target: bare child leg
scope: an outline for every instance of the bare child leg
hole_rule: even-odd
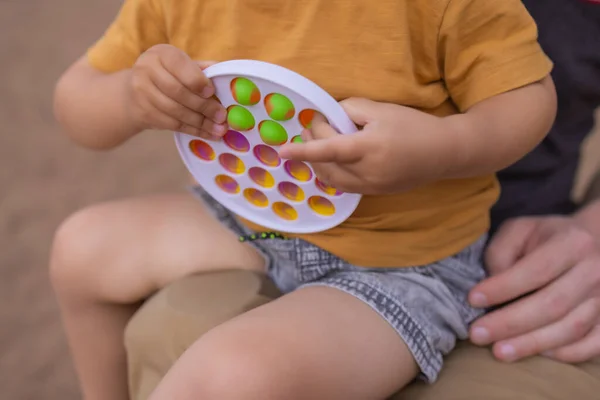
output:
[[[95,206],[74,214],[57,230],[51,258],[51,277],[59,301],[70,346],[86,400],[128,400],[126,363],[123,336],[125,326],[140,302],[157,290],[186,275],[201,271],[229,268],[263,270],[264,260],[253,248],[238,241],[237,237],[209,214],[198,200],[186,194],[118,201]]]
[[[212,330],[199,339],[177,362],[151,396],[149,400],[293,400],[298,399],[325,400],[384,400],[416,377],[418,368],[408,348],[395,330],[369,306],[357,298],[333,288],[316,286],[301,289],[240,316]]]

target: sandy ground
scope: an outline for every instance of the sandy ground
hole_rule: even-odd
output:
[[[110,153],[94,153],[76,147],[65,139],[53,119],[51,103],[52,88],[59,74],[97,38],[114,15],[121,1],[117,0],[0,0],[0,199],[0,400],[78,399],[78,393],[55,303],[48,281],[47,260],[52,235],[60,221],[73,211],[94,202],[126,196],[181,189],[187,177],[168,133],[150,133],[139,137],[118,150]],[[599,160],[600,139],[594,149]]]

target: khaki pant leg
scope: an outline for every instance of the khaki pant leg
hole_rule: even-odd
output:
[[[201,336],[212,328],[249,310],[270,301],[280,294],[268,278],[260,274],[247,271],[226,271],[194,275],[183,279],[161,290],[148,300],[133,317],[126,328],[125,337],[125,346],[127,351],[130,394],[131,400],[146,400],[162,378],[183,352]]]
[[[600,400],[600,360],[576,366],[559,363],[542,357],[537,357],[513,364],[507,364],[494,360],[489,349],[476,347],[465,342],[459,344],[456,350],[446,359],[445,366],[437,382],[430,386],[420,382],[413,384],[396,396],[392,400],[566,400],[570,399],[585,400]]]

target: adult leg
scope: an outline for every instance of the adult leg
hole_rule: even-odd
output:
[[[74,360],[81,381],[84,397],[88,400],[116,400],[127,399],[126,359],[123,343],[124,328],[141,301],[169,283],[195,272],[228,268],[262,270],[265,262],[253,248],[238,241],[236,236],[212,217],[199,201],[186,194],[175,194],[112,202],[91,207],[73,215],[57,230],[50,263],[52,281],[61,307],[62,314]]]
[[[254,309],[215,328],[204,335],[184,353],[150,397],[150,400],[186,400],[204,399],[233,400],[308,399],[347,400],[384,399],[409,382],[417,375],[418,368],[410,352],[396,331],[367,304],[344,292],[328,287],[317,286],[300,289],[275,301]]]
[[[577,365],[569,365],[538,356],[515,363],[502,363],[494,358],[489,348],[482,348],[462,341],[453,352],[446,358],[444,367],[435,383],[428,385],[418,382],[412,384],[391,399],[396,400],[436,400],[440,399],[463,400],[562,400],[570,398],[581,400],[596,400],[600,391],[600,359]]]

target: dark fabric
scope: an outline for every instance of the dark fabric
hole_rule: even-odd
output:
[[[581,0],[523,0],[525,5],[538,24],[540,43],[555,65],[552,75],[557,88],[559,109],[554,127],[545,140],[531,153],[519,162],[500,173],[499,177],[502,187],[502,193],[498,202],[492,211],[492,231],[508,218],[527,215],[558,214],[571,213],[575,207],[570,197],[580,156],[580,146],[593,127],[594,109],[600,105],[600,5]]]

